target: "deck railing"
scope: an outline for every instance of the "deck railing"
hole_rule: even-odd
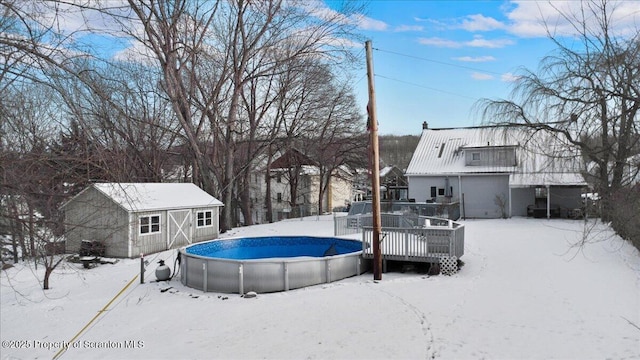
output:
[[[421,262],[438,262],[443,256],[460,258],[464,253],[464,225],[451,220],[413,215],[389,214],[381,214],[381,220],[382,226],[380,240],[382,259]],[[362,232],[363,252],[363,258],[373,258],[373,240],[372,215],[363,215],[335,217],[334,232],[336,236],[352,234]]]
[[[446,228],[433,227],[425,228],[382,228],[380,239],[380,246],[383,259],[420,262],[437,262],[444,256],[460,258],[464,253],[464,226],[460,225],[456,227]],[[364,226],[362,239],[363,243],[363,258],[373,258],[373,228]]]
[[[381,226],[384,228],[409,228],[422,227],[426,224],[443,225],[447,225],[450,220],[434,217],[424,216],[420,216],[413,214],[401,214],[381,213]],[[363,227],[372,227],[372,214],[364,214],[340,216],[334,215],[334,236],[340,236],[361,233]]]

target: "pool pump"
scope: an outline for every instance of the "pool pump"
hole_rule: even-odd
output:
[[[155,273],[157,281],[165,281],[170,279],[171,277],[171,269],[166,265],[165,264],[164,260],[159,260],[158,262],[159,266],[156,268]]]

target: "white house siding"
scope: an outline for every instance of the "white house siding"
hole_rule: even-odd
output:
[[[496,203],[496,197],[502,197],[506,202],[506,210],[508,213],[509,177],[506,173],[501,175],[488,175],[466,176],[461,177],[461,186],[463,197],[462,210],[464,218],[498,218],[502,216],[502,212],[500,208]]]
[[[352,182],[336,177],[332,177],[331,181],[331,185],[330,202],[325,205],[328,211],[333,211],[333,208],[345,206],[350,203],[353,195],[353,189]]]
[[[408,177],[409,197],[410,199],[414,199],[419,202],[423,202],[428,200],[432,200],[431,191],[432,186],[436,188],[436,202],[444,202],[445,198],[444,196],[438,195],[438,190],[441,189],[445,190],[446,179],[449,178],[449,186],[453,189],[452,194],[452,201],[457,201],[460,197],[459,177],[455,175],[450,176],[416,176]]]

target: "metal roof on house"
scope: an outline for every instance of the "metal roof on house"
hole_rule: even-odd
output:
[[[128,211],[145,211],[208,207],[222,206],[224,204],[194,184],[190,183],[97,183],[92,185],[96,189],[101,192]]]
[[[581,159],[578,153],[565,141],[558,137],[540,131],[532,133],[520,128],[496,127],[482,127],[439,129],[423,129],[422,135],[406,171],[406,176],[429,176],[487,174],[503,173],[510,174],[510,186],[515,187],[543,185],[587,185],[581,174]],[[466,165],[464,152],[482,148],[501,148],[499,147],[516,148],[516,166],[495,166],[491,165],[473,166]]]

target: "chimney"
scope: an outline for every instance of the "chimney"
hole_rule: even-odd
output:
[[[428,124],[425,120],[422,125],[422,128],[423,130],[428,129]]]

